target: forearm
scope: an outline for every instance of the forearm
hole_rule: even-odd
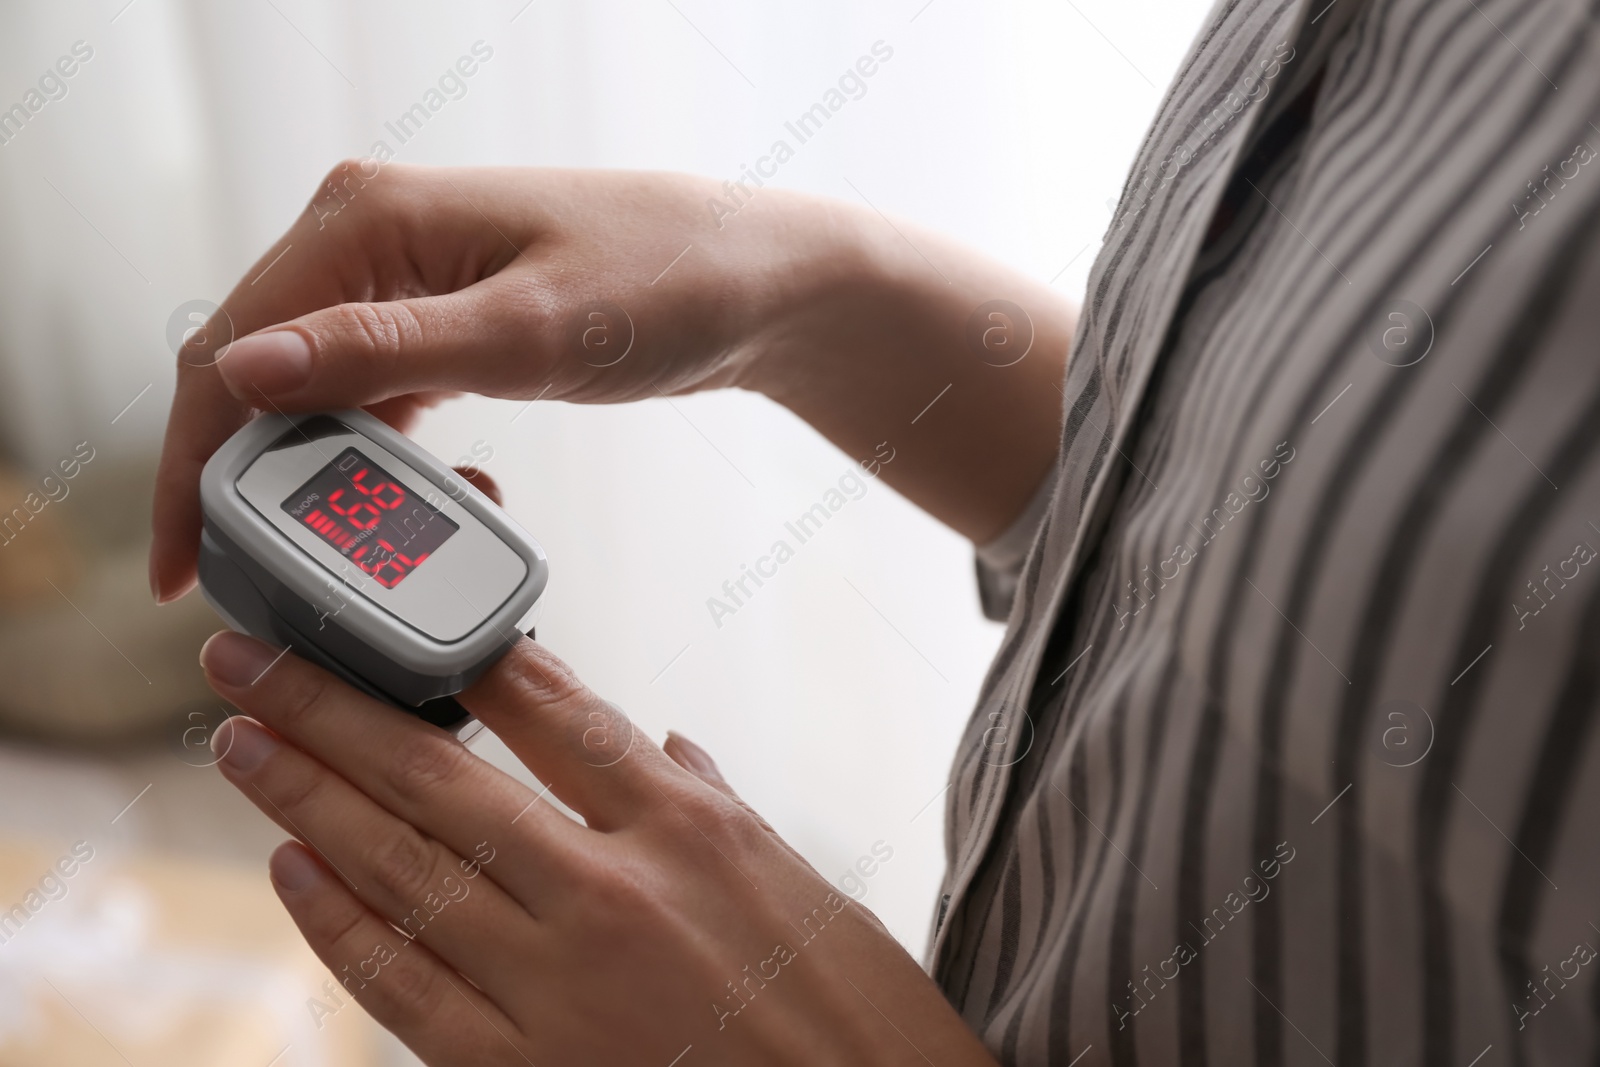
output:
[[[1021,512],[1051,465],[1059,443],[1064,365],[1076,320],[1073,305],[1043,285],[946,239],[897,220],[892,226],[870,210],[814,203],[788,243],[806,250],[795,273],[810,272],[775,283],[810,287],[803,297],[786,301],[787,312],[760,330],[746,383],[788,407],[853,457],[871,457],[880,441],[892,445],[896,459],[880,475],[911,500],[978,544],[998,534]],[[998,299],[1022,309],[1025,320],[1001,310],[993,317],[979,308]]]

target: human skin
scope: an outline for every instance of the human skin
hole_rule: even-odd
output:
[[[156,487],[150,583],[158,600],[172,600],[193,586],[200,525],[197,476],[211,454],[257,410],[293,411],[362,406],[402,428],[443,395],[463,390],[498,397],[608,404],[730,386],[760,392],[794,411],[852,457],[870,456],[879,441],[892,439],[897,459],[881,475],[907,497],[976,543],[998,534],[1021,510],[1053,461],[1059,432],[1063,367],[1075,319],[1073,308],[1045,285],[905,222],[890,222],[869,209],[767,188],[718,230],[705,203],[723,191],[707,179],[674,174],[528,169],[442,169],[389,164],[379,171],[352,161],[334,169],[287,233],[246,273],[210,325],[184,348]],[[1026,357],[1006,367],[972,348],[968,323],[979,306],[997,298],[1019,305],[1032,321],[1033,339]],[[624,310],[636,336],[625,357],[609,365],[582,346],[586,310],[600,301]]]
[[[269,863],[273,884],[309,944],[352,998],[432,1066],[555,1063],[670,1063],[689,1047],[695,1064],[926,1064],[994,1063],[933,983],[868,910],[842,896],[733,793],[705,752],[675,735],[660,749],[544,648],[525,638],[459,699],[560,799],[584,818],[582,825],[439,730],[359,694],[310,664],[244,635],[223,632],[207,642],[201,661],[216,691],[246,713],[227,721],[212,740],[223,775],[296,840],[280,846]]]
[[[1003,530],[1022,509],[1054,459],[1073,310],[1045,287],[937,236],[862,208],[766,189],[718,230],[704,204],[721,189],[679,174],[337,167],[292,229],[249,271],[213,321],[184,351],[156,491],[151,588],[165,602],[193,587],[199,530],[198,474],[209,455],[256,412],[365,407],[404,430],[422,409],[455,392],[606,404],[729,386],[760,392],[795,411],[851,456],[892,440],[897,458],[881,475],[936,517],[979,543]],[[585,824],[577,823],[441,731],[362,695],[306,663],[239,634],[219,634],[201,653],[212,687],[245,713],[218,732],[219,768],[268,816],[297,838],[273,854],[272,882],[310,945],[367,1010],[432,1065],[550,1062],[668,1062],[692,1046],[692,1063],[920,1063],[985,1064],[993,1061],[925,974],[866,909],[843,898],[734,794],[703,750],[674,735],[660,749],[541,646],[525,639],[460,698]],[[973,348],[968,329],[977,307],[996,298],[1021,306],[1032,323],[1026,358]],[[412,941],[393,930],[408,915],[430,916]],[[633,341],[619,360],[615,349],[621,308]],[[471,890],[457,901],[441,888],[447,875]],[[598,349],[583,342],[596,321],[605,323]]]

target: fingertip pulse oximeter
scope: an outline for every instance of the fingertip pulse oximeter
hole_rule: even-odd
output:
[[[462,733],[476,722],[454,698],[532,629],[549,573],[542,547],[487,497],[402,434],[363,411],[259,416],[238,431],[206,462],[200,481],[203,527],[197,572],[203,594],[231,628],[290,650],[373,696],[445,729]]]

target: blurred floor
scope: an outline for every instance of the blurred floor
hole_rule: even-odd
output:
[[[8,814],[0,843],[0,976],[0,1067],[97,1067],[101,1065],[240,1067],[387,1066],[415,1062],[348,1001],[322,989],[329,973],[308,951],[267,883],[265,859],[283,836],[214,771],[155,745],[118,756],[89,756],[7,743],[0,746],[0,809]]]

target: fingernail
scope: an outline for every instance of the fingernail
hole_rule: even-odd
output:
[[[681,752],[695,770],[702,774],[723,780],[720,770],[710,755],[702,748],[682,735],[669,730],[669,736],[675,740]]]
[[[322,876],[317,863],[303,848],[293,843],[287,842],[273,853],[269,861],[270,876],[277,886],[287,891],[300,891],[314,884]]]
[[[247,774],[262,764],[278,746],[278,742],[258,723],[244,716],[232,716],[222,723],[212,737],[211,746],[214,755],[231,770]]]
[[[207,640],[200,653],[200,663],[204,670],[223,684],[238,687],[247,686],[255,682],[280,655],[281,651],[249,636],[224,630]]]
[[[292,391],[306,384],[311,375],[311,351],[305,336],[296,328],[281,328],[253,334],[232,343],[224,349],[217,363],[218,371],[230,391],[241,399],[249,399],[260,394],[274,395]]]

